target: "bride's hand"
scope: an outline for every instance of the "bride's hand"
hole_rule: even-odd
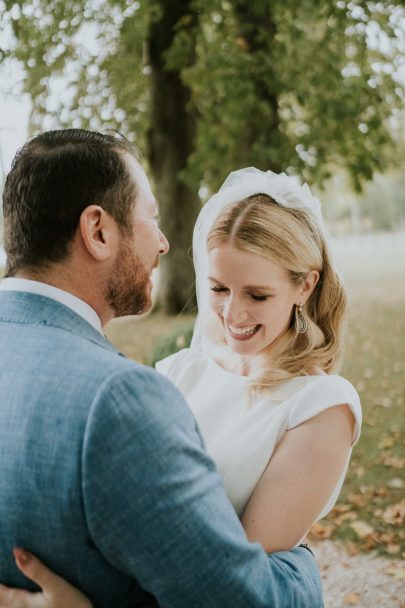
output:
[[[0,608],[92,608],[90,601],[79,591],[60,577],[55,574],[33,555],[20,549],[14,549],[14,555],[17,566],[24,575],[41,587],[42,592],[30,592],[25,590],[15,589],[0,585]]]

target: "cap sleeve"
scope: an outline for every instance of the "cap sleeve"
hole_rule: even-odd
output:
[[[290,410],[287,426],[287,430],[291,429],[299,425],[323,411],[331,407],[342,404],[346,404],[350,407],[355,419],[355,427],[353,432],[352,445],[355,445],[359,439],[362,419],[361,405],[359,395],[351,383],[339,376],[325,376],[314,376],[314,381],[298,391],[292,399],[292,406]]]

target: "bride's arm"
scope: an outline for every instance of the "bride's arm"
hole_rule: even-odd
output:
[[[0,584],[0,608],[93,608],[91,602],[77,589],[71,585],[48,568],[37,558],[33,555],[20,549],[14,549],[14,553],[16,564],[22,573],[42,588],[41,592],[31,592],[14,588],[10,588]],[[152,600],[139,605],[138,608],[158,608],[158,604]]]
[[[354,417],[348,405],[338,405],[324,411],[293,429],[286,432],[270,460],[249,501],[242,518],[242,522],[249,540],[261,543],[267,552],[271,552],[291,549],[301,540],[317,517],[331,495],[346,465],[352,441],[354,422]]]

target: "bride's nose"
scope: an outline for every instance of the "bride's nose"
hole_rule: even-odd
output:
[[[239,324],[244,322],[248,318],[248,314],[242,305],[243,304],[235,299],[230,297],[225,304],[223,312],[224,319],[227,324],[235,326]]]

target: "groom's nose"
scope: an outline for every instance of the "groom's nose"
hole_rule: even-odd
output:
[[[169,243],[166,237],[161,230],[160,233],[160,243],[159,254],[162,255],[166,254],[169,251],[170,247]]]

